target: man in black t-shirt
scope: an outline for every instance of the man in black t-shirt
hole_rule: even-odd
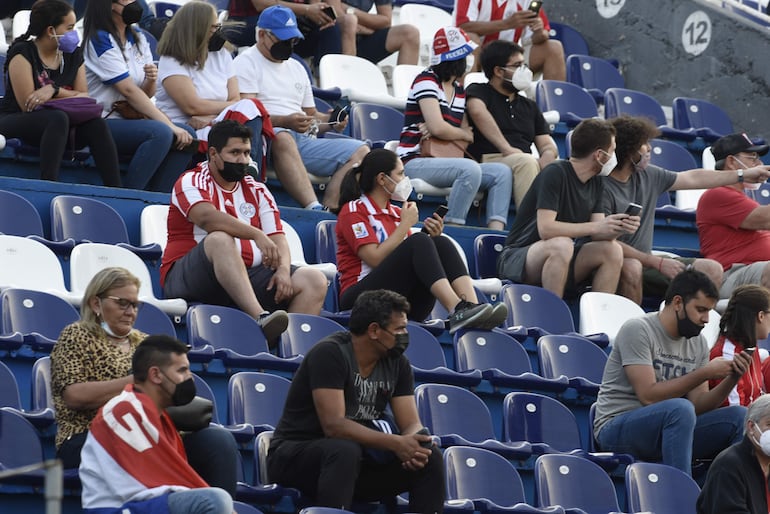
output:
[[[466,90],[467,111],[471,125],[474,129],[474,141],[468,148],[469,153],[479,162],[502,162],[511,168],[514,181],[513,193],[516,206],[520,207],[522,200],[539,171],[558,157],[558,150],[540,110],[535,102],[518,93],[531,85],[531,72],[527,67],[523,48],[509,41],[497,40],[484,47],[480,57],[482,69],[488,80],[486,84],[471,84]],[[530,153],[533,142],[540,156],[536,158]]]
[[[391,291],[373,290],[361,294],[352,308],[348,332],[338,332],[318,342],[306,355],[292,382],[282,414],[271,443],[267,459],[268,474],[272,480],[284,486],[296,488],[311,497],[314,505],[350,509],[353,499],[364,501],[382,500],[405,491],[409,492],[409,512],[426,513],[442,512],[445,491],[442,453],[432,444],[430,436],[419,433],[423,427],[418,416],[414,396],[413,377],[409,360],[402,354],[408,345],[407,318],[409,304],[404,297]],[[395,427],[385,421],[385,408],[390,405]]]
[[[593,291],[616,293],[623,260],[622,248],[615,239],[621,234],[634,232],[639,227],[639,217],[625,214],[604,215],[602,204],[603,185],[599,177],[608,175],[616,167],[614,128],[608,121],[596,119],[583,120],[574,130],[571,139],[571,156],[569,160],[559,160],[550,164],[537,176],[518,211],[497,264],[499,277],[517,282],[541,286],[559,295],[590,279]]]

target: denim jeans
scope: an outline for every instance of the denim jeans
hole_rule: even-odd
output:
[[[233,510],[233,504],[232,499],[226,491],[218,488],[211,487],[209,488],[203,488],[193,489],[171,493],[168,497],[168,508],[170,514],[232,514]]]
[[[649,461],[659,461],[691,474],[691,465],[693,458],[712,458],[727,447],[740,441],[743,437],[746,408],[741,406],[730,406],[715,409],[696,416],[694,406],[688,399],[677,398],[662,401],[615,416],[603,426],[597,437],[600,450],[631,454],[638,459]]]
[[[448,202],[448,210],[444,221],[455,224],[464,224],[475,195],[479,189],[487,191],[487,223],[491,221],[501,221],[504,225],[507,221],[512,189],[512,175],[509,167],[500,163],[488,163],[480,164],[470,159],[462,158],[423,158],[417,157],[406,162],[404,167],[406,175],[412,178],[419,178],[436,187],[452,187]]]

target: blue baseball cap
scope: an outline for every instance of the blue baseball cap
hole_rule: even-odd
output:
[[[296,18],[293,12],[288,8],[278,5],[274,5],[262,11],[258,20],[257,27],[269,31],[282,41],[294,38],[299,38],[304,39],[304,37],[298,28]]]

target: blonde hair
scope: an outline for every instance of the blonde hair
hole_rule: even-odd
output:
[[[88,330],[98,333],[104,333],[100,325],[100,319],[91,307],[90,302],[93,298],[102,298],[109,291],[116,288],[120,288],[129,285],[134,285],[139,289],[141,284],[139,279],[126,269],[121,267],[107,267],[96,273],[87,286],[81,304],[81,322]]]
[[[211,30],[212,19],[216,18],[216,11],[213,5],[202,1],[194,0],[183,5],[173,16],[164,31],[158,45],[158,55],[172,57],[183,65],[196,66],[199,71],[204,68],[208,55],[208,36]]]

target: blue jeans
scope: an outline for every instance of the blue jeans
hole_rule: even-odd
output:
[[[232,499],[228,493],[220,488],[211,487],[209,488],[201,488],[175,492],[168,495],[168,508],[170,514],[232,514],[233,510],[233,504]]]
[[[407,161],[404,166],[406,175],[412,178],[419,178],[436,187],[452,187],[448,202],[448,211],[444,221],[463,225],[478,189],[487,190],[487,203],[486,207],[487,221],[501,221],[504,225],[507,221],[512,189],[512,174],[509,167],[501,163],[488,163],[480,164],[470,159],[462,158],[417,158]]]
[[[696,416],[694,406],[688,399],[678,398],[662,401],[615,416],[602,427],[597,439],[601,450],[630,454],[639,459],[647,461],[659,461],[691,474],[691,465],[693,458],[712,458],[727,447],[743,439],[746,407],[738,406],[721,407]]]
[[[352,154],[366,143],[362,141],[350,138],[316,138],[284,128],[275,128],[276,132],[285,131],[293,136],[303,163],[309,173],[317,176],[330,177],[341,167],[350,160]]]
[[[231,433],[220,426],[212,425],[203,429],[194,432],[184,433],[183,440],[188,461],[196,471],[210,486],[222,489],[234,497],[236,490],[238,458],[238,449],[234,438]]]

